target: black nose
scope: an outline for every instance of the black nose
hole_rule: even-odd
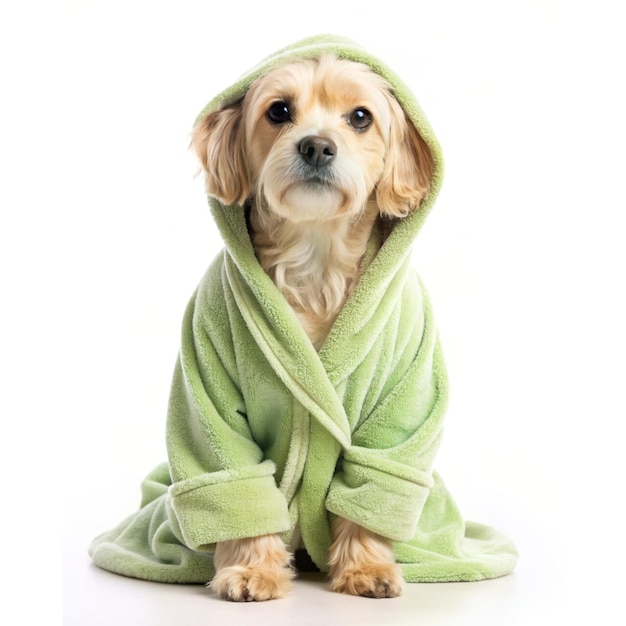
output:
[[[334,158],[337,151],[337,147],[334,141],[325,137],[317,136],[307,136],[301,142],[299,146],[299,150],[304,160],[312,166],[319,167],[329,164]]]

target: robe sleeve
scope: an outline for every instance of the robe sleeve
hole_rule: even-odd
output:
[[[394,372],[385,372],[394,382],[379,398],[373,410],[361,420],[352,433],[351,446],[344,450],[327,496],[326,506],[330,512],[353,521],[370,530],[395,541],[408,541],[414,537],[421,513],[433,483],[432,464],[438,447],[447,401],[447,377],[441,349],[432,320],[429,304],[424,298],[423,307],[422,331],[413,346],[409,343],[401,357],[394,358]]]
[[[273,462],[264,458],[263,450],[254,442],[246,417],[245,408],[228,345],[230,338],[227,315],[222,306],[207,312],[196,306],[196,295],[185,313],[180,356],[175,368],[168,411],[167,446],[172,483],[170,490],[172,506],[186,544],[193,550],[211,550],[214,543],[218,541],[282,532],[290,528],[290,522],[286,499],[277,487],[274,475],[276,469]]]

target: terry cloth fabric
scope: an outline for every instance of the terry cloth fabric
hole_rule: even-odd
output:
[[[363,274],[318,353],[314,349],[288,304],[256,260],[241,205],[226,206],[210,197],[211,210],[225,245],[195,291],[184,316],[180,354],[173,377],[167,424],[168,463],[158,466],[143,483],[141,507],[115,528],[97,537],[89,548],[95,565],[131,577],[168,582],[205,583],[215,574],[211,556],[217,541],[279,532],[289,545],[296,536],[320,570],[327,571],[331,518],[339,515],[393,540],[396,557],[407,581],[470,581],[510,574],[516,562],[516,548],[504,535],[484,525],[466,522],[432,465],[439,442],[447,395],[446,373],[429,300],[410,263],[410,247],[439,191],[442,175],[441,149],[414,96],[392,71],[352,41],[332,36],[319,36],[296,43],[271,56],[208,104],[200,115],[241,98],[255,78],[279,64],[298,58],[313,58],[327,52],[368,65],[386,78],[406,113],[429,147],[435,163],[430,191],[418,211],[396,222],[381,248],[366,255]]]

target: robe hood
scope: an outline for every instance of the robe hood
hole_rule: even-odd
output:
[[[379,262],[387,266],[388,271],[401,265],[411,245],[421,228],[438,195],[443,176],[443,159],[440,145],[422,108],[408,86],[383,62],[368,52],[357,43],[344,37],[327,34],[310,37],[283,48],[268,56],[238,79],[235,83],[213,98],[201,111],[196,119],[196,123],[211,112],[234,103],[243,98],[254,80],[280,66],[293,61],[318,58],[325,54],[332,54],[339,58],[365,64],[387,81],[396,99],[406,114],[408,121],[414,125],[430,152],[433,164],[429,190],[417,209],[396,224],[388,241],[381,251]],[[229,252],[239,259],[242,254],[249,259],[252,249],[247,232],[244,211],[239,205],[224,206],[217,198],[209,198],[214,218]]]

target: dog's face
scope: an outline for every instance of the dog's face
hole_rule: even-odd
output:
[[[289,65],[272,72],[253,85],[244,102],[245,135],[252,186],[256,193],[261,195],[274,213],[292,222],[330,219],[347,212],[359,212],[382,175],[389,132],[391,113],[380,78],[363,66],[352,63],[328,60],[319,63],[309,62]]]
[[[304,60],[278,67],[257,79],[240,102],[210,114],[194,128],[193,144],[204,167],[208,192],[229,204],[255,198],[257,206],[291,222],[324,221],[343,215],[358,216],[374,191],[380,212],[392,216],[403,216],[418,205],[427,190],[432,170],[430,152],[404,114],[385,81],[365,65],[323,56],[320,60]]]

